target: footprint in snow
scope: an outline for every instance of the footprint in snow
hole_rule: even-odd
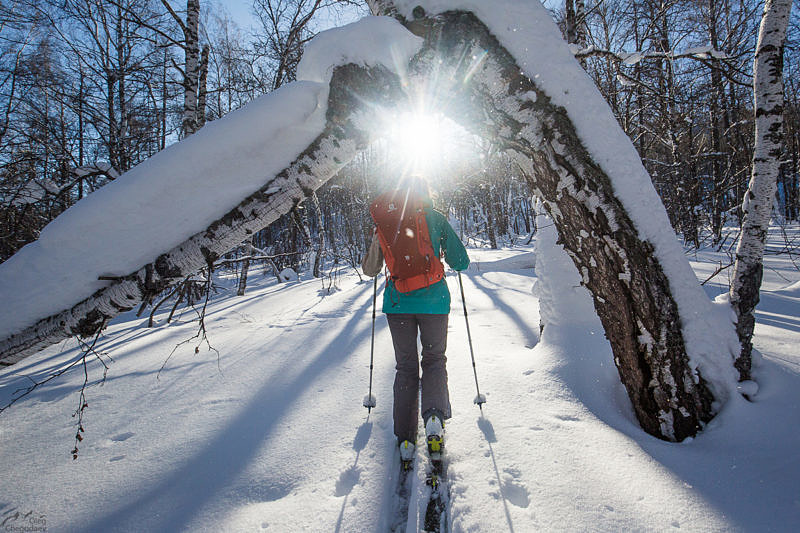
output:
[[[135,435],[133,432],[127,432],[111,437],[111,440],[117,442],[121,442],[125,441],[129,439]]]

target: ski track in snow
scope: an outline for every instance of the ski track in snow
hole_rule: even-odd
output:
[[[266,277],[241,298],[233,296],[233,281],[208,305],[208,338],[221,355],[192,343],[179,347],[157,379],[158,370],[174,346],[197,332],[190,309],[173,322],[148,331],[130,312],[114,321],[97,345],[114,359],[104,385],[100,365],[92,361],[84,422],[86,431],[77,462],[69,457],[75,431],[73,414],[84,374],[78,369],[34,392],[0,416],[1,478],[0,522],[29,511],[46,516],[48,531],[272,531],[367,532],[388,530],[394,507],[396,457],[390,416],[394,362],[385,317],[377,317],[374,390],[378,405],[369,416],[360,404],[368,385],[372,283],[346,274],[338,290],[327,295],[318,279],[276,285]],[[454,415],[446,429],[452,531],[785,531],[800,523],[800,497],[797,492],[799,433],[790,421],[800,419],[800,332],[798,274],[779,257],[770,257],[755,344],[766,356],[755,372],[761,388],[755,403],[733,400],[700,438],[684,444],[665,444],[640,432],[618,378],[604,333],[575,327],[553,327],[540,343],[538,305],[530,290],[535,278],[529,248],[496,251],[470,250],[474,263],[463,276],[481,390],[487,397],[483,417],[472,401],[476,393],[456,277],[447,277],[453,297],[448,347],[451,400]],[[6,402],[21,387],[79,353],[66,342],[0,372],[0,401]],[[418,461],[409,504],[412,532],[423,522],[425,460]],[[699,254],[693,264],[702,280],[716,256]]]

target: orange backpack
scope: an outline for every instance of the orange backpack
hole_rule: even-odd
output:
[[[370,206],[370,213],[376,225],[376,229],[384,256],[391,278],[399,292],[407,293],[433,284],[444,278],[444,268],[441,262],[435,255],[425,215],[424,203],[419,196],[405,189],[387,192],[377,197]]]

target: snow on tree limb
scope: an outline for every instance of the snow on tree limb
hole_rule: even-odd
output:
[[[240,241],[250,232],[260,229],[312,192],[352,157],[352,143],[363,146],[366,126],[360,114],[365,101],[388,106],[403,100],[395,69],[406,65],[421,41],[392,19],[372,18],[330,32],[342,34],[342,41],[369,39],[369,48],[341,47],[332,54],[326,47],[308,47],[308,64],[301,69],[306,76],[322,82],[298,81],[257,99],[135,167],[124,176],[78,203],[51,223],[36,240],[0,266],[0,289],[6,304],[0,311],[0,361],[27,346],[43,346],[66,335],[91,330],[96,322],[78,302],[93,301],[90,295],[101,296],[99,317],[127,309],[181,272],[196,268],[239,243],[227,243],[230,231],[241,233]],[[335,77],[333,66],[354,63],[362,68],[340,67]],[[113,286],[98,281],[98,276],[114,280]],[[255,193],[250,205],[241,199]],[[321,164],[332,157],[335,165]]]

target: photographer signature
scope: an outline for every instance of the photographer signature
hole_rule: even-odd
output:
[[[42,532],[47,530],[47,524],[45,515],[32,511],[24,512],[17,511],[10,514],[3,519],[0,523],[0,531],[11,532]]]

